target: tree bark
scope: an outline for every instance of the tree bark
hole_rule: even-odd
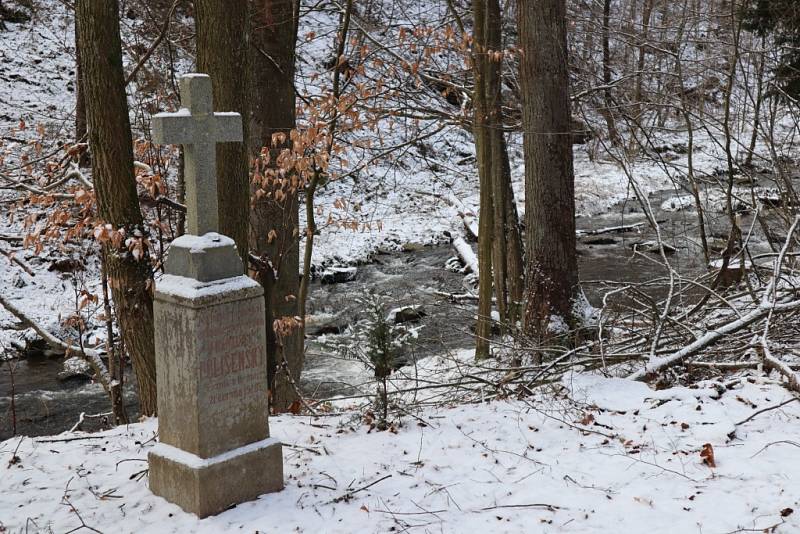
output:
[[[303,365],[303,329],[292,319],[298,315],[299,273],[299,216],[298,195],[300,186],[296,175],[281,173],[278,162],[281,151],[291,147],[290,132],[295,126],[295,98],[294,83],[298,6],[297,0],[251,0],[251,49],[254,78],[252,93],[253,112],[251,119],[252,130],[251,155],[256,156],[264,149],[269,155],[267,167],[260,170],[261,183],[253,184],[269,194],[253,198],[250,219],[250,245],[254,253],[269,263],[271,268],[258,270],[257,278],[265,289],[267,324],[268,373],[273,409],[285,412],[297,398],[296,385],[299,381]],[[288,330],[275,327],[275,321],[283,321],[292,327]]]
[[[604,107],[600,111],[607,125],[610,140],[614,146],[618,146],[622,142],[617,129],[612,105],[613,99],[611,89],[610,40],[610,18],[611,0],[604,0],[603,8],[602,27],[602,59]]]
[[[649,39],[649,30],[653,8],[653,0],[644,0],[642,12],[641,32],[639,38],[638,54],[635,75],[634,106],[633,118],[637,122],[641,122],[641,115],[643,107],[643,74],[645,63],[645,57]]]
[[[489,146],[489,170],[491,183],[493,210],[492,268],[495,299],[500,322],[501,333],[505,333],[509,318],[508,309],[507,242],[506,237],[506,196],[508,189],[505,182],[507,177],[510,181],[510,176],[506,176],[503,162],[507,157],[503,130],[501,84],[502,78],[502,55],[501,14],[499,0],[488,0],[485,17],[486,27],[484,36],[487,55],[485,61],[486,68],[485,81],[486,85],[487,129],[487,142]]]
[[[243,118],[243,143],[217,143],[217,189],[219,208],[220,233],[234,239],[245,266],[248,259],[249,164],[248,149],[249,130],[248,125],[249,110],[248,99],[250,68],[248,60],[249,13],[247,0],[231,0],[223,2],[212,0],[194,0],[197,37],[197,70],[209,74],[213,85],[214,110],[239,112]]]
[[[507,263],[508,321],[510,325],[515,326],[521,320],[525,285],[524,253],[521,228],[517,206],[511,182],[511,170],[505,137],[502,137],[502,152],[503,180],[506,190],[505,197],[505,224],[507,251],[506,257]]]
[[[473,130],[479,179],[479,226],[478,249],[479,285],[479,299],[476,329],[476,359],[488,358],[490,352],[492,289],[492,252],[493,210],[491,167],[491,146],[488,134],[488,111],[486,89],[486,75],[487,67],[485,26],[486,22],[486,0],[473,0],[473,47],[472,56],[474,76],[473,103]]]
[[[518,13],[521,52],[520,75],[522,90],[526,200],[526,307],[524,324],[525,332],[539,339],[550,336],[553,323],[559,318],[569,327],[574,323],[573,306],[579,291],[575,231],[574,179],[568,79],[565,0],[539,0],[519,4]]]
[[[81,56],[81,48],[79,44],[79,36],[78,19],[76,15],[74,21],[75,43],[75,53],[76,57],[75,70],[75,93],[76,97],[75,118],[75,137],[76,141],[80,142],[87,136],[86,106],[82,81]],[[90,163],[88,156],[88,151],[83,151],[78,158],[78,165],[81,167],[88,167]]]
[[[100,219],[118,229],[123,228],[128,236],[147,236],[139,205],[133,169],[132,143],[122,64],[117,1],[77,0],[76,5],[81,53],[82,80],[87,106],[87,119],[92,160],[94,186]],[[152,272],[147,252],[138,259],[123,245],[118,249],[106,243],[106,255],[109,280],[123,339],[137,376],[141,414],[153,416],[156,412],[156,382],[154,348],[152,297]]]

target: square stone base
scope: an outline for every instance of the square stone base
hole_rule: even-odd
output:
[[[219,513],[236,504],[256,499],[260,495],[281,490],[283,486],[283,464],[281,443],[274,438],[267,439],[246,445],[211,458],[205,459],[163,443],[158,443],[148,455],[149,467],[149,485],[152,492],[181,507],[184,511],[193,513],[202,518]]]

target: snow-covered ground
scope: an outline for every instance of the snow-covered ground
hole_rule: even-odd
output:
[[[577,375],[565,380],[566,390],[552,396],[425,410],[391,432],[371,432],[355,413],[318,418],[283,415],[270,419],[271,432],[284,443],[285,489],[201,521],[147,491],[146,456],[156,439],[157,421],[151,420],[99,434],[66,434],[45,438],[16,438],[0,443],[0,532],[67,532],[84,524],[103,532],[423,532],[660,533],[797,532],[800,527],[800,440],[800,403],[794,402],[743,421],[759,411],[792,398],[779,384],[754,378],[742,378],[726,384],[704,382],[696,389],[679,388],[657,391],[630,381]],[[708,443],[714,451],[715,468],[704,463],[701,452]]]

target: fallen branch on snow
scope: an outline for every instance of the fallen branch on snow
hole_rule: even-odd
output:
[[[690,344],[664,357],[652,358],[644,368],[632,374],[628,378],[632,380],[644,381],[650,378],[663,369],[682,362],[686,358],[713,344],[725,336],[736,332],[766,317],[771,313],[792,311],[800,309],[800,300],[788,301],[790,302],[777,303],[773,306],[763,302],[756,308],[738,319],[706,333]]]
[[[42,326],[29,317],[21,310],[11,303],[9,299],[0,294],[0,304],[25,325],[31,328],[49,345],[53,348],[63,350],[69,354],[75,354],[85,360],[91,367],[95,373],[95,376],[100,383],[108,391],[112,383],[112,379],[102,358],[101,352],[96,350],[75,346],[65,342],[55,336]]]
[[[27,273],[32,276],[35,276],[35,272],[24,262],[18,258],[16,256],[12,251],[8,251],[0,248],[0,253],[4,254],[10,261],[16,264],[21,268]]]

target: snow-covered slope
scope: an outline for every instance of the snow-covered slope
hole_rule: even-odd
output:
[[[283,416],[270,418],[271,433],[284,442],[285,489],[202,521],[147,491],[146,457],[155,440],[155,419],[99,434],[64,434],[49,438],[16,438],[0,443],[0,528],[10,532],[65,532],[85,524],[100,531],[148,533],[291,532],[319,533],[388,532],[519,533],[711,533],[759,531],[790,533],[800,530],[800,461],[800,402],[762,413],[742,424],[735,424],[790,397],[779,385],[744,379],[727,385],[711,384],[653,392],[642,384],[579,375],[567,381],[573,401],[562,397],[496,402],[425,411],[392,432],[370,432],[354,413],[322,418]],[[716,468],[705,464],[700,454],[707,442],[712,447]]]

